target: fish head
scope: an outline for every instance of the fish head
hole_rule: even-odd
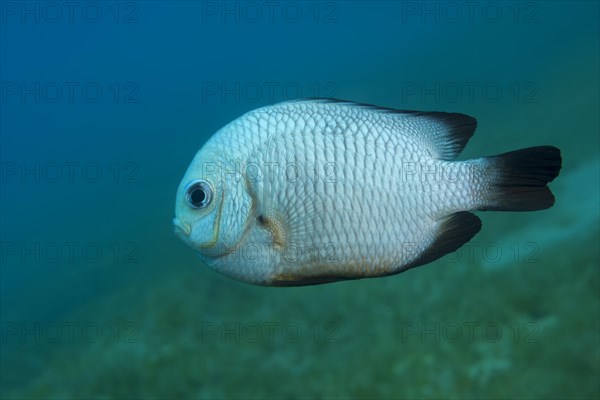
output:
[[[205,263],[212,267],[218,264],[217,260],[233,253],[238,249],[248,230],[249,221],[252,210],[252,201],[245,187],[246,183],[237,161],[225,157],[222,152],[210,151],[210,147],[205,146],[196,155],[187,170],[177,190],[174,224],[175,233],[187,244],[198,252]]]

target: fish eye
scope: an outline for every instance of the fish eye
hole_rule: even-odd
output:
[[[212,201],[213,193],[211,185],[206,181],[198,179],[190,182],[187,186],[185,190],[185,196],[187,203],[191,208],[196,209],[201,209],[206,207]]]

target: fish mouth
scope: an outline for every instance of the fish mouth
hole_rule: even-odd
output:
[[[172,222],[174,227],[175,234],[182,238],[183,239],[188,239],[191,233],[191,229],[190,225],[182,221],[175,217]]]

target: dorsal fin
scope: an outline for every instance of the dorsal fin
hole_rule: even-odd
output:
[[[459,113],[435,112],[428,112],[409,110],[400,110],[332,98],[306,98],[289,101],[294,102],[334,103],[354,107],[358,107],[372,111],[388,114],[395,114],[402,118],[416,118],[421,120],[420,126],[418,126],[415,134],[427,142],[434,157],[443,160],[453,160],[458,156],[474,133],[477,126],[477,120],[470,116]]]
[[[429,138],[429,143],[436,154],[438,159],[443,160],[453,160],[458,156],[474,133],[477,125],[476,119],[467,115],[458,113],[434,112],[423,112],[417,117],[426,119],[429,124],[424,124],[425,130],[423,134]]]

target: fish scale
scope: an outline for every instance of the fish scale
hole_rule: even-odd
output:
[[[558,174],[561,162],[559,150],[549,146],[542,146],[475,160],[453,161],[475,130],[476,120],[463,114],[399,111],[331,99],[290,101],[252,111],[220,129],[195,156],[179,187],[176,202],[176,230],[182,239],[199,252],[207,265],[232,278],[260,285],[303,285],[394,274],[432,261],[458,248],[480,230],[480,220],[468,210],[532,210],[550,207],[554,199],[546,184]],[[190,204],[189,190],[211,191],[208,204]],[[443,175],[447,171],[457,171],[454,179]],[[250,176],[251,167],[260,172],[256,177]]]

